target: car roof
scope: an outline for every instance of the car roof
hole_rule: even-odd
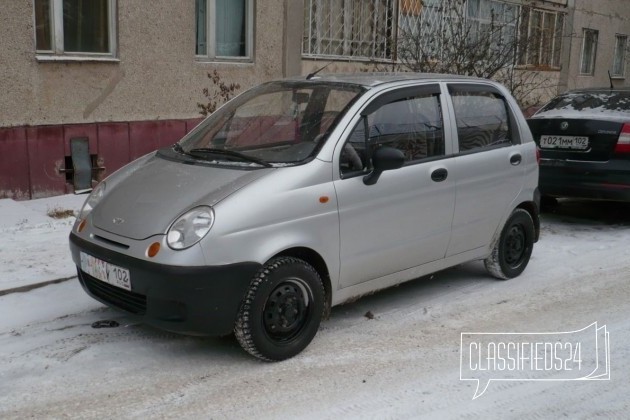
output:
[[[404,81],[425,81],[429,80],[434,81],[488,81],[488,79],[484,79],[468,76],[445,74],[402,72],[382,73],[384,72],[359,72],[357,73],[318,73],[310,79],[305,76],[298,76],[285,79],[291,81],[301,81],[310,80],[320,82],[329,82],[346,83],[360,85],[366,87],[372,87],[388,83]]]

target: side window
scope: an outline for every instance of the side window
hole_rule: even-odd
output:
[[[386,146],[397,148],[403,152],[407,163],[414,163],[427,158],[444,155],[445,151],[442,118],[438,94],[423,94],[393,100],[382,105],[361,119],[355,127],[343,148],[340,162],[342,174],[368,170],[370,167],[369,158],[376,148]],[[369,128],[369,138],[365,137],[365,117]]]
[[[503,98],[495,92],[475,89],[474,91],[456,90],[451,93],[456,119],[460,152],[466,152],[488,147],[512,145],[508,108]]]

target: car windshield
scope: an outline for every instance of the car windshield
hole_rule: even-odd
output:
[[[610,111],[630,114],[630,91],[618,92],[571,92],[557,97],[542,108],[540,112],[556,110],[610,112]]]
[[[357,85],[303,81],[295,82],[270,82],[248,91],[232,100],[205,120],[194,130],[176,145],[175,150],[180,153],[221,164],[256,166],[280,166],[300,163],[314,156],[345,112],[364,89]]]

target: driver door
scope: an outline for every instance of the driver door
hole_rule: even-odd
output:
[[[365,107],[348,138],[340,142],[333,163],[339,167],[339,175],[334,181],[337,197],[340,222],[340,288],[347,287],[444,258],[450,238],[455,202],[455,181],[450,175],[453,159],[445,157],[451,154],[451,141],[446,141],[442,113],[442,99],[439,85],[424,85],[413,88],[400,89],[382,94]],[[398,169],[384,172],[374,185],[366,185],[362,179],[371,170],[369,157],[374,150],[384,146],[394,147],[404,152],[406,165]]]

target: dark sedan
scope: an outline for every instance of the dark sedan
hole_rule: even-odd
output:
[[[556,97],[530,118],[528,122],[536,143],[541,150],[539,187],[544,198],[563,197],[625,201],[630,201],[630,89],[591,89],[570,91]]]

